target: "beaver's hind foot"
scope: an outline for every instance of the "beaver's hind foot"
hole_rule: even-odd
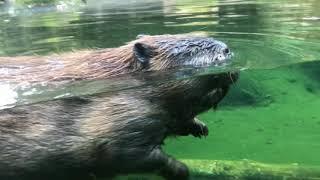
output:
[[[168,166],[160,170],[159,174],[167,180],[188,180],[189,178],[189,171],[186,165],[176,160],[171,158],[169,162],[168,161]]]
[[[161,176],[165,178],[167,180],[188,180],[189,178],[189,171],[187,166],[181,162],[180,162],[164,153],[160,148],[155,148],[152,152],[149,157],[149,160],[154,163],[159,165],[155,165],[154,168],[157,169],[157,173]]]

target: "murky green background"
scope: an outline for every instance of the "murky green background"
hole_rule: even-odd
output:
[[[167,140],[165,148],[167,152],[181,159],[206,159],[235,160],[248,159],[266,163],[277,163],[281,164],[296,163],[304,165],[320,165],[320,60],[320,0],[196,0],[173,0],[123,1],[109,0],[105,2],[94,0],[88,0],[86,5],[80,1],[57,2],[41,5],[28,2],[24,4],[19,1],[15,3],[3,3],[0,7],[0,56],[56,53],[87,48],[97,48],[116,47],[134,39],[139,34],[173,34],[195,32],[205,33],[227,43],[235,53],[234,62],[246,70],[242,71],[241,78],[217,110],[200,115],[200,119],[206,122],[210,130],[210,135],[204,139],[196,139],[192,137],[184,137]]]

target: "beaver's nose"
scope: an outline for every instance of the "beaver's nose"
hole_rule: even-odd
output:
[[[224,48],[223,51],[223,53],[227,55],[228,54],[230,53],[230,49],[228,48]]]

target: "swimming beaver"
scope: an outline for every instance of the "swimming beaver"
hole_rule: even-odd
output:
[[[0,179],[5,180],[17,179],[21,180],[60,179],[87,179],[99,177],[111,178],[120,174],[154,172],[167,179],[188,179],[189,174],[187,168],[184,164],[165,154],[161,149],[164,139],[169,136],[184,135],[192,134],[197,137],[205,136],[209,133],[206,125],[194,117],[214,106],[225,96],[231,84],[237,80],[238,72],[230,72],[218,74],[200,76],[188,79],[157,83],[128,90],[55,100],[0,110]],[[143,36],[132,42],[122,47],[92,51],[84,51],[44,57],[37,56],[23,57],[4,57],[0,58],[1,73],[0,82],[28,82],[32,83],[70,81],[81,79],[91,79],[106,78],[135,72],[164,70],[177,67],[186,66],[199,67],[206,66],[221,65],[228,62],[231,54],[226,44],[211,38],[186,35],[161,35],[157,36]],[[132,76],[132,80],[144,81],[149,79],[136,79]]]

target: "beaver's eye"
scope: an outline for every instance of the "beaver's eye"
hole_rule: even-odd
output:
[[[226,48],[222,51],[226,54],[230,53],[230,52],[229,48]]]

